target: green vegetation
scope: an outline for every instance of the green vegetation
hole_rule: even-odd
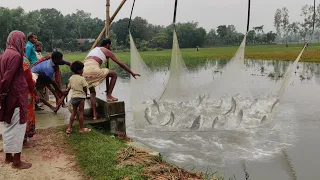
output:
[[[74,151],[77,163],[84,172],[86,176],[96,180],[121,180],[164,179],[188,179],[201,180],[205,179],[203,174],[189,172],[164,162],[160,157],[152,156],[145,152],[127,146],[124,140],[121,140],[107,133],[93,129],[92,132],[85,134],[78,133],[79,127],[73,129],[73,133],[67,138],[68,143],[71,147],[71,153]],[[214,176],[217,174],[215,173],[210,176]]]
[[[113,136],[106,134],[101,133],[93,129],[91,133],[83,134],[78,133],[78,129],[75,128],[72,133],[68,139],[68,141],[74,150],[78,164],[84,171],[86,175],[96,180],[112,179],[116,180],[123,179],[127,177],[130,179],[143,179],[141,172],[143,166],[134,166],[119,168],[117,167],[118,161],[117,157],[117,153],[121,148],[125,148],[127,147],[124,141],[119,140]]]
[[[285,45],[263,45],[247,46],[245,55],[247,59],[275,60],[294,61],[302,49],[303,44],[290,44],[288,48],[285,47]],[[230,60],[233,56],[237,50],[238,46],[231,46],[227,47],[205,48],[200,48],[200,51],[196,51],[196,49],[181,49],[182,55],[188,67],[194,67],[209,60],[219,59]],[[163,67],[169,67],[170,62],[171,58],[171,50],[164,50],[162,51],[150,51],[140,52],[141,56],[148,66],[152,68]],[[310,44],[309,46],[302,56],[301,61],[316,62],[320,61],[320,44]],[[75,61],[77,60],[82,61],[85,57],[87,53],[65,53],[64,56],[65,60]],[[130,52],[115,52],[118,59],[129,65],[130,63]],[[63,73],[70,70],[66,67],[62,67]],[[110,67],[114,69],[114,63],[110,63]]]

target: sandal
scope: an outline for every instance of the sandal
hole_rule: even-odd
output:
[[[91,132],[91,129],[89,128],[83,128],[82,132],[80,129],[79,132],[82,133],[86,133]]]
[[[67,129],[66,132],[68,135],[72,133],[72,129]]]

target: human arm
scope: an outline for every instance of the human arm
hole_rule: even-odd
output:
[[[32,75],[30,68],[28,68],[28,69],[24,71],[24,73],[28,86],[29,90],[34,90],[36,84],[37,83],[33,80]]]
[[[4,76],[2,78],[0,82],[0,99],[2,99],[2,101],[6,97],[12,82],[12,80],[15,74],[19,69],[22,65],[21,55],[15,55],[8,61],[7,66],[5,70]]]
[[[83,88],[83,90],[86,96],[87,99],[88,84],[86,80],[84,79],[86,78],[82,78],[82,83],[81,81]]]
[[[64,64],[70,66],[71,66],[72,63],[68,62],[70,61],[63,60]]]
[[[132,71],[128,66],[118,60],[114,54],[115,53],[113,53],[110,51],[108,51],[108,57],[109,57],[116,63],[125,70],[129,73],[136,79],[136,76],[140,76],[140,74],[137,74],[133,72]]]

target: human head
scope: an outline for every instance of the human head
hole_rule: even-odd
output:
[[[76,61],[72,63],[70,69],[71,67],[71,71],[75,74],[77,74],[82,75],[83,71],[84,65],[83,63],[79,61]]]
[[[20,31],[15,31],[17,30],[13,31],[9,34],[6,42],[6,46],[7,48],[11,48],[15,50],[20,53],[22,58],[23,56],[25,51],[26,45],[26,39],[24,33]]]
[[[35,33],[33,32],[29,32],[27,36],[27,40],[31,42],[32,44],[36,44],[37,42],[37,37]]]
[[[51,56],[52,60],[55,65],[63,65],[64,64],[63,60],[63,56],[61,52],[60,52],[57,51],[53,52]]]
[[[109,38],[107,39],[102,41],[100,46],[103,47],[107,48],[107,49],[111,50],[112,44],[110,39]]]
[[[35,43],[35,48],[36,52],[42,52],[42,43],[39,41],[37,41],[36,45]]]

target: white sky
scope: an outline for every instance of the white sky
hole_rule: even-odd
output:
[[[239,32],[244,32],[246,28],[247,8],[248,0],[179,0],[178,3],[177,22],[181,22],[196,21],[207,30],[209,30],[223,24],[234,24]],[[92,14],[92,17],[98,17],[105,20],[105,0],[28,0],[1,0],[0,6],[4,7],[15,8],[19,6],[23,7],[27,11],[45,8],[55,8],[65,14],[75,13],[77,9],[83,10]],[[296,21],[301,20],[300,15],[302,6],[306,4],[312,5],[314,0],[251,0],[251,20],[250,27],[264,25],[265,31],[274,30],[273,23],[273,17],[277,8],[287,7],[289,9],[290,21]],[[172,22],[173,16],[174,0],[136,0],[136,4],[134,10],[133,17],[138,16],[143,17],[153,24],[168,25]],[[116,20],[122,18],[129,17],[133,0],[127,0],[127,1],[123,8],[119,13]],[[111,15],[120,3],[123,0],[111,0]]]

